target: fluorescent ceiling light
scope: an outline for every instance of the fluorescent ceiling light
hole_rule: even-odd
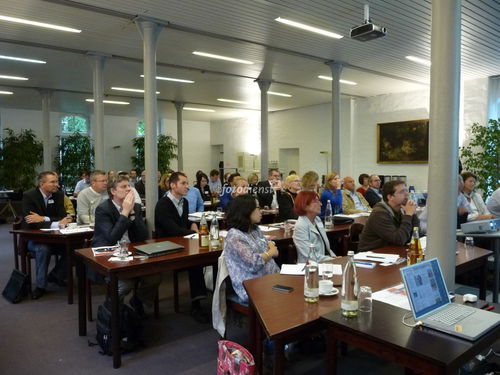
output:
[[[156,76],[156,79],[159,80],[163,80],[176,82],[185,83],[193,83],[196,81],[190,80],[182,79],[167,77],[160,76]],[[144,78],[144,75],[143,74],[139,75],[143,78]]]
[[[142,89],[127,88],[121,87],[111,87],[112,90],[123,91],[129,92],[133,92],[144,93],[144,90]],[[156,91],[156,94],[160,94],[160,92],[158,91]]]
[[[245,64],[254,64],[253,62],[246,60],[229,57],[225,56],[208,53],[197,51],[195,51],[191,52],[195,55],[211,58],[216,59]]]
[[[224,102],[232,103],[243,104],[247,104],[247,102],[236,100],[222,98],[218,98],[217,101]]]
[[[0,79],[4,79],[17,80],[28,80],[28,78],[24,77],[14,76],[4,75],[0,75]]]
[[[123,101],[104,100],[103,100],[103,103],[108,104],[126,105],[128,105],[131,103]],[[94,101],[94,99],[89,98],[84,100],[87,102],[89,102],[93,103]]]
[[[24,24],[41,27],[60,31],[63,31],[75,33],[81,33],[82,30],[51,24],[40,22],[34,21],[18,18],[0,15],[0,20]]]
[[[23,58],[19,57],[9,56],[4,55],[0,55],[0,59],[4,59],[17,61],[35,63],[42,64],[46,64],[46,61],[40,60]]]
[[[357,85],[357,83],[356,82],[340,79],[339,82],[343,84],[352,85]],[[325,80],[327,80],[332,81],[333,79],[332,77],[321,75],[319,75],[318,78]]]
[[[0,94],[5,95],[11,95],[14,93],[10,91],[0,91]]]
[[[211,109],[198,108],[190,107],[183,107],[183,110],[193,111],[204,112],[215,112],[215,110]]]
[[[268,94],[271,95],[286,97],[292,97],[292,95],[290,94],[276,92],[268,91]]]
[[[294,21],[279,17],[275,19],[278,22],[294,27],[301,29],[319,34],[333,38],[338,39],[344,38],[342,37],[344,36],[336,33],[335,33],[322,29],[312,26],[304,24]]]
[[[407,59],[414,62],[427,66],[431,66],[431,62],[428,60],[423,59],[418,57],[412,56],[406,56],[406,60]]]

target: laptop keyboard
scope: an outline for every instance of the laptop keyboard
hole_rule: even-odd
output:
[[[447,308],[440,312],[435,314],[429,318],[430,320],[441,323],[447,325],[452,325],[456,323],[466,317],[470,315],[474,312],[474,309],[469,308],[461,305],[456,304],[452,304]]]

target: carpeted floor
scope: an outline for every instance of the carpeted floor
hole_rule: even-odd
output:
[[[160,291],[160,319],[150,317],[145,323],[146,348],[123,356],[121,369],[113,369],[111,357],[100,355],[98,346],[90,347],[88,341],[95,342],[95,322],[89,322],[87,338],[78,336],[77,304],[67,305],[65,289],[55,289],[38,300],[25,299],[19,304],[12,304],[0,297],[0,375],[49,374],[135,374],[215,374],[218,335],[210,324],[200,324],[193,321],[189,314],[189,298],[187,276],[184,272],[181,276],[181,313],[175,315],[173,308],[171,274],[165,274]],[[347,356],[342,358],[340,374],[404,374],[404,369],[380,360],[358,350],[350,350]],[[296,352],[287,364],[286,374],[324,374],[324,352],[312,355]],[[10,225],[0,224],[0,288],[4,287],[14,266],[12,244],[12,238],[9,233]],[[247,327],[230,326],[227,338],[246,346]],[[94,318],[97,307],[104,299],[104,288],[96,285],[93,289]],[[205,302],[206,310],[210,311],[210,299]],[[271,365],[267,363],[265,373],[269,373]]]

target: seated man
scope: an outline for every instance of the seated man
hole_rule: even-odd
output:
[[[277,196],[277,190],[281,190],[281,175],[278,169],[272,169],[268,170],[268,180],[264,181],[260,181],[257,185],[257,196],[259,203],[260,207],[263,208],[266,206],[269,208],[274,208],[278,207]]]
[[[90,174],[90,187],[87,188],[81,191],[77,198],[77,224],[87,224],[94,223],[95,211],[101,202],[108,199],[107,186],[107,176],[106,172],[100,170],[96,170]]]
[[[80,192],[86,188],[87,188],[90,186],[89,181],[89,172],[85,172],[81,174],[81,178],[77,183],[76,185],[73,193],[74,197],[77,197]]]
[[[170,189],[165,196],[158,201],[155,210],[155,229],[158,237],[164,237],[183,236],[198,232],[198,229],[195,223],[191,223],[188,219],[188,202],[184,197],[188,192],[188,183],[187,176],[181,172],[175,172],[170,175],[168,182]],[[188,269],[192,303],[191,312],[194,319],[201,323],[208,323],[208,316],[201,308],[200,300],[206,298],[206,290],[202,266]]]
[[[210,171],[208,185],[213,196],[215,196],[220,193],[222,186],[219,176],[220,174],[218,170],[214,169]]]
[[[364,197],[372,209],[374,207],[376,203],[380,202],[382,199],[382,195],[380,190],[381,180],[379,176],[377,175],[370,175],[368,181],[369,186],[364,195]]]
[[[63,227],[72,220],[71,216],[67,216],[64,204],[64,195],[59,189],[58,174],[49,170],[38,175],[38,187],[32,189],[24,192],[22,203],[23,216],[22,227],[26,229],[57,228]],[[60,286],[65,286],[66,272],[66,261],[63,249],[53,245],[29,241],[27,244],[27,250],[35,254],[36,266],[36,288],[32,294],[32,299],[38,299],[46,292],[47,282],[52,282]],[[54,253],[60,255],[53,270],[47,275],[50,260],[50,256]]]
[[[148,240],[148,233],[142,215],[141,205],[134,202],[134,195],[127,176],[119,176],[109,183],[109,199],[103,201],[96,209],[95,214],[95,228],[94,235],[92,239],[92,246],[96,247],[103,246],[111,246],[122,240],[126,240],[130,242],[138,242]],[[145,316],[143,303],[151,307],[161,281],[161,277],[159,274],[142,277],[138,280],[134,279],[119,280],[118,285],[118,293],[121,300],[133,289],[137,281],[139,281],[135,297],[130,298],[130,304],[141,318]]]
[[[493,192],[493,193],[490,197],[487,202],[487,207],[490,213],[496,217],[496,218],[500,218],[500,187]]]
[[[188,192],[185,197],[185,198],[188,202],[188,212],[189,214],[197,212],[203,212],[204,210],[204,202],[200,192],[196,187],[189,186],[188,188]]]
[[[366,200],[360,193],[355,191],[355,180],[351,177],[348,176],[344,178],[344,189],[342,190],[342,194],[343,210],[344,214],[351,214],[365,212],[370,212],[371,208]]]
[[[413,227],[419,227],[419,220],[415,213],[417,207],[416,203],[408,199],[409,195],[405,183],[400,180],[394,180],[385,183],[382,189],[383,200],[375,205],[360,236],[360,241],[358,247],[358,251],[365,251],[390,245],[402,246],[409,242],[412,232]]]

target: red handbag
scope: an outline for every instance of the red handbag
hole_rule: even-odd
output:
[[[255,372],[255,363],[252,355],[242,346],[234,342],[225,340],[220,340],[218,343],[218,348],[217,375],[253,375]]]

